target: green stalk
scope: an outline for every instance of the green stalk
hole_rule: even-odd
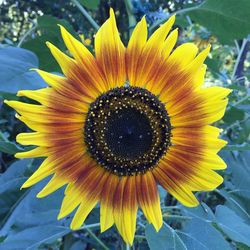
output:
[[[129,24],[129,35],[131,36],[133,28],[135,27],[136,23],[136,19],[133,12],[133,6],[130,0],[125,0],[125,2],[124,0],[127,12]]]
[[[160,20],[154,23],[153,24],[149,29],[150,33],[151,32],[157,27],[164,22],[168,20],[170,16],[175,14],[176,15],[182,14],[184,13],[198,9],[203,3],[199,5],[197,5],[192,7],[179,10],[174,13],[173,13],[169,16],[167,16],[167,17]]]
[[[93,27],[94,28],[97,30],[100,28],[99,26],[91,16],[80,3],[76,0],[71,0],[72,4],[73,2],[79,10],[83,15],[89,22]]]
[[[102,246],[103,249],[108,250],[110,249],[93,233],[89,227],[85,227],[84,229],[88,232],[91,237],[96,240],[97,243],[101,246]]]

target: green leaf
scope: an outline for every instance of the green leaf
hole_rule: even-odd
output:
[[[0,137],[0,151],[5,153],[13,155],[17,153],[18,152],[22,151],[22,149],[18,147],[15,143],[7,141],[6,143],[6,141],[2,141]]]
[[[200,205],[194,208],[190,208],[182,206],[181,209],[184,214],[190,216],[207,221],[214,221],[215,219],[214,213],[212,211],[205,203],[201,203]]]
[[[226,112],[223,118],[223,121],[229,124],[231,124],[236,121],[239,120],[243,120],[245,116],[245,112],[242,110],[232,106],[232,107],[229,108]]]
[[[152,225],[147,225],[145,230],[146,236],[147,241],[150,248],[150,250],[160,250],[158,249],[165,250],[187,250],[187,249],[181,238],[178,235],[175,230],[165,223],[162,227],[159,232],[156,232]]]
[[[248,246],[250,246],[250,237],[249,239],[250,231],[250,226],[246,224],[242,218],[237,215],[230,209],[225,206],[220,206],[219,204],[216,209],[216,213],[215,213],[217,220],[217,224],[224,233],[231,239],[237,242],[240,242],[247,245]]]
[[[8,250],[21,249],[29,250],[36,249],[41,245],[44,243],[50,243],[70,232],[70,230],[63,226],[59,226],[48,225],[44,226],[38,226],[25,229],[9,237],[1,244],[0,245],[0,249]]]
[[[49,72],[56,71],[61,72],[60,68],[55,60],[51,54],[48,48],[45,43],[48,41],[52,43],[64,52],[66,49],[62,39],[58,25],[59,24],[63,26],[70,32],[75,35],[75,33],[71,25],[65,20],[58,19],[54,17],[47,15],[43,15],[45,16],[38,17],[37,33],[38,33],[34,39],[29,40],[23,44],[23,47],[32,51],[38,56],[40,64],[40,68]]]
[[[23,149],[21,148],[16,144],[14,142],[10,142],[0,130],[0,151],[5,153],[10,154],[12,155],[17,153],[18,152],[22,151]]]
[[[0,76],[1,82],[0,87],[0,91],[5,92],[15,93],[19,90],[24,89],[38,89],[46,86],[45,82],[42,79],[35,71],[30,71],[31,68],[38,68],[38,60],[35,54],[30,51],[24,49],[11,47],[5,48],[0,48]]]
[[[250,223],[250,213],[249,215],[250,209],[250,202],[249,204],[250,199],[247,199],[245,196],[243,200],[238,194],[237,196],[237,192],[240,192],[245,191],[243,190],[237,189],[239,190],[234,190],[232,192],[228,192],[224,190],[220,190],[219,192],[226,200],[225,205],[236,212],[237,214],[238,215],[245,220]],[[250,191],[246,190],[247,191],[250,193]],[[235,191],[236,191],[236,193],[234,192]]]
[[[247,36],[250,32],[250,0],[207,0],[200,7],[188,13],[193,20],[204,26],[210,31],[217,36],[222,43],[231,43],[235,39],[241,39]]]
[[[250,176],[250,169],[249,164],[248,164],[250,159],[249,158],[250,153],[246,151],[245,152],[241,152],[237,157],[233,157],[233,154],[229,153],[230,152],[224,153],[222,154],[223,160],[224,158],[227,163],[228,167],[228,171],[232,172],[231,173],[232,179],[231,177],[231,182],[234,186],[233,190],[249,190]],[[250,199],[250,192],[238,192],[239,195],[245,196]]]
[[[209,69],[216,78],[220,72],[220,68],[219,61],[215,59],[211,59],[208,57],[207,56],[205,63],[208,67]]]
[[[57,217],[63,196],[63,189],[59,190],[46,198],[40,199],[36,198],[36,195],[48,181],[48,177],[47,179],[38,184],[34,187],[30,189],[23,195],[19,199],[17,204],[12,208],[8,218],[0,231],[0,235],[6,237],[0,247],[0,249],[37,249],[37,247],[44,243],[49,243],[68,233],[70,230],[68,225],[70,220],[66,219],[58,221]]]
[[[19,203],[20,199],[25,193],[24,191],[20,191],[20,187],[25,181],[30,172],[29,170],[30,160],[26,159],[22,160],[19,160],[12,164],[4,173],[0,175],[0,219],[1,223],[0,224],[0,228],[2,228],[3,224],[5,224],[9,217],[11,213]]]
[[[229,250],[231,249],[229,244],[223,237],[220,232],[215,229],[210,222],[207,222],[201,219],[196,218],[192,218],[194,219],[187,221],[183,229],[183,231],[178,231],[178,233],[188,249],[193,249],[206,250],[210,249],[217,250]]]
[[[79,0],[80,3],[87,8],[95,10],[97,9],[100,3],[100,0]]]

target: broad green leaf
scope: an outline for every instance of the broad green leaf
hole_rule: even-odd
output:
[[[232,106],[232,107],[229,108],[226,112],[223,118],[223,121],[229,124],[230,124],[238,120],[238,121],[243,120],[245,116],[245,112],[242,110]]]
[[[244,198],[239,195],[236,194],[239,192],[244,192],[244,190],[238,189],[237,191],[237,189],[235,190],[228,192],[224,190],[220,190],[219,192],[226,200],[225,205],[236,212],[237,214],[238,215],[245,220],[250,223],[250,199],[249,199],[246,197],[244,197]],[[250,195],[250,190],[245,190],[246,192],[248,191]]]
[[[59,71],[60,73],[60,68],[55,60],[51,54],[48,48],[45,43],[48,41],[52,43],[64,52],[66,49],[63,42],[58,25],[59,24],[63,26],[73,34],[74,34],[74,31],[70,24],[65,20],[58,19],[51,16],[45,15],[38,18],[37,33],[35,38],[27,41],[23,45],[23,47],[32,51],[38,56],[40,64],[40,69],[46,70],[50,72],[55,71]]]
[[[220,68],[219,61],[215,59],[206,58],[205,64],[206,64],[212,73],[215,77],[219,74]]]
[[[79,0],[80,3],[87,8],[95,10],[97,9],[100,3],[100,0]]]
[[[74,250],[85,249],[86,247],[86,243],[82,241],[78,240],[79,241],[74,242],[70,248],[69,250]]]
[[[32,188],[28,189],[26,194],[19,202],[17,206],[16,205],[11,214],[4,225],[0,231],[0,236],[8,235],[10,229],[14,226],[19,230],[17,231],[23,230],[26,228],[41,225],[51,225],[60,226],[62,221],[57,221],[57,216],[63,196],[63,192],[60,190],[45,198],[41,199],[36,198],[36,195],[42,188],[47,182],[47,179]]]
[[[58,221],[57,217],[63,195],[63,191],[62,189],[51,195],[45,198],[41,199],[36,198],[36,194],[40,191],[47,181],[45,180],[34,187],[27,190],[24,196],[19,197],[18,204],[12,209],[11,213],[0,231],[0,235],[5,238],[0,246],[0,249],[37,249],[42,243],[50,243],[56,240],[60,237],[68,233],[70,230],[68,225],[69,221],[66,219]]]
[[[186,222],[182,231],[178,231],[178,233],[188,249],[192,249],[207,250],[211,249],[216,250],[229,250],[231,249],[229,244],[223,237],[221,233],[214,228],[210,222],[207,222],[201,219],[195,218],[193,218],[193,219]]]
[[[15,143],[7,141],[6,143],[6,141],[2,141],[0,137],[0,151],[5,153],[13,155],[13,154],[17,154],[16,153],[21,151],[22,149],[15,144]]]
[[[229,152],[224,152],[222,153],[222,157],[226,162],[228,166],[228,167],[227,171],[232,175],[230,182],[231,186],[233,184],[233,190],[237,191],[237,194],[241,196],[246,197],[250,199],[249,185],[250,181],[250,173],[249,160],[248,155],[250,155],[250,153],[246,151],[242,152],[236,156],[233,156],[233,154]]]
[[[0,224],[0,229],[5,224],[12,212],[19,203],[20,202],[20,198],[25,195],[25,191],[20,191],[20,187],[25,181],[30,173],[30,160],[24,159],[26,160],[19,160],[12,164],[4,173],[0,175],[0,219],[1,223]]]
[[[199,8],[188,13],[193,20],[206,27],[210,31],[218,37],[221,42],[226,43],[231,43],[235,39],[241,39],[247,36],[250,32],[250,0],[207,0]]]
[[[0,250],[6,250],[23,249],[27,250],[38,249],[39,246],[45,243],[50,243],[54,241],[68,233],[69,233],[70,230],[66,227],[62,226],[48,225],[44,226],[38,226],[29,228],[25,228],[25,229],[15,234],[13,234],[5,240],[4,241],[0,246]]]
[[[237,243],[237,250],[250,250],[250,246],[249,248],[247,245],[241,243]]]
[[[150,250],[160,250],[158,249],[165,250],[187,250],[187,248],[175,230],[165,223],[162,227],[159,232],[156,232],[152,225],[147,225],[145,230],[146,236],[147,241],[150,248]]]
[[[190,208],[182,206],[181,209],[184,214],[190,216],[207,221],[214,221],[215,219],[215,217],[212,211],[205,203],[201,203],[200,205],[194,208]]]
[[[35,54],[30,51],[24,49],[11,47],[5,48],[0,48],[0,81],[1,79],[0,90],[2,92],[6,92],[15,93],[19,90],[26,89],[38,89],[46,86],[45,82],[42,79],[35,71],[30,71],[31,68],[38,68],[38,60]]]
[[[246,246],[250,246],[250,236],[249,238],[250,232],[250,225],[246,224],[244,220],[233,212],[233,211],[225,206],[218,205],[216,209],[216,213],[215,213],[217,220],[217,224],[222,231],[231,239],[237,242],[239,242],[248,245]]]
[[[23,149],[18,146],[18,145],[13,142],[10,142],[0,130],[0,152],[2,152],[7,153],[12,155],[23,150]]]

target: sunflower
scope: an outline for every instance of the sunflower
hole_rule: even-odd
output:
[[[26,90],[18,92],[18,96],[25,96],[41,104],[29,104],[17,101],[4,101],[18,112],[17,117],[35,132],[22,133],[17,136],[17,142],[23,145],[36,145],[34,149],[16,154],[16,158],[44,157],[44,161],[31,177],[23,184],[22,188],[28,188],[48,176],[53,175],[49,182],[38,194],[39,198],[46,196],[63,186],[67,186],[58,219],[65,217],[76,209],[70,228],[74,230],[81,227],[91,210],[100,202],[100,221],[101,233],[115,224],[125,242],[132,244],[136,228],[137,211],[139,206],[147,219],[158,231],[163,223],[157,184],[161,185],[180,202],[186,206],[193,207],[199,203],[192,191],[212,190],[222,183],[223,178],[212,170],[224,169],[226,165],[216,153],[227,143],[218,138],[220,130],[210,125],[222,117],[228,101],[227,96],[231,91],[221,87],[203,88],[203,84],[206,67],[203,63],[209,52],[209,47],[198,54],[198,47],[191,43],[182,44],[173,51],[178,35],[177,29],[170,31],[175,19],[174,15],[147,39],[147,25],[145,17],[137,24],[125,49],[118,32],[114,13],[111,8],[109,18],[101,27],[95,37],[95,56],[79,41],[69,34],[65,28],[60,26],[62,37],[72,57],[65,54],[48,41],[47,45],[60,66],[64,76],[49,73],[37,69],[37,71],[50,87],[34,91]]]

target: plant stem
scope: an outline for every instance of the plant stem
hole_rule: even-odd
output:
[[[84,229],[86,229],[86,230],[92,238],[96,240],[96,242],[98,242],[101,247],[102,245],[103,249],[108,250],[110,249],[93,233],[89,227],[85,227]]]
[[[87,228],[93,228],[101,226],[100,225],[100,223],[95,223],[93,224],[85,225],[82,227],[78,229],[77,230],[77,231],[86,229]]]
[[[186,220],[193,219],[191,217],[179,215],[163,215],[163,218],[164,216],[167,220],[168,218],[171,219],[175,219]]]
[[[18,44],[17,43],[17,47],[21,47],[26,38],[31,35],[31,34],[37,27],[37,25],[34,25],[33,27],[26,32],[20,40]]]
[[[233,104],[232,106],[235,107],[248,100],[250,97],[249,95],[246,95],[246,96],[242,98],[238,101]]]
[[[130,246],[127,242],[126,245],[126,250],[130,250]]]
[[[232,75],[232,79],[234,79],[240,77],[240,73],[242,72],[238,72],[239,70],[239,66],[243,66],[241,67],[245,66],[243,65],[245,58],[246,52],[247,54],[246,47],[248,43],[248,39],[243,39],[241,47],[235,63]]]
[[[124,0],[127,12],[129,23],[129,35],[131,35],[132,31],[132,30],[136,24],[136,19],[133,13],[133,6],[130,0]]]
[[[149,29],[150,33],[151,32],[158,26],[164,22],[169,19],[169,17],[175,14],[176,15],[182,14],[184,13],[198,9],[203,3],[192,7],[191,7],[179,10],[174,13],[173,13],[166,17],[154,23]]]
[[[250,150],[250,145],[248,144],[244,144],[240,145],[228,145],[223,148],[222,149],[222,150],[231,151],[237,150],[238,151],[246,151]]]
[[[174,209],[181,209],[181,207],[177,205],[175,206],[162,206],[162,209],[164,209],[168,210],[169,208],[169,210]]]
[[[83,15],[89,22],[93,27],[94,28],[97,30],[100,28],[99,26],[91,16],[80,3],[76,0],[71,0],[72,4],[73,2],[79,10]]]
[[[135,238],[140,239],[146,239],[146,236],[142,235],[135,235]]]

